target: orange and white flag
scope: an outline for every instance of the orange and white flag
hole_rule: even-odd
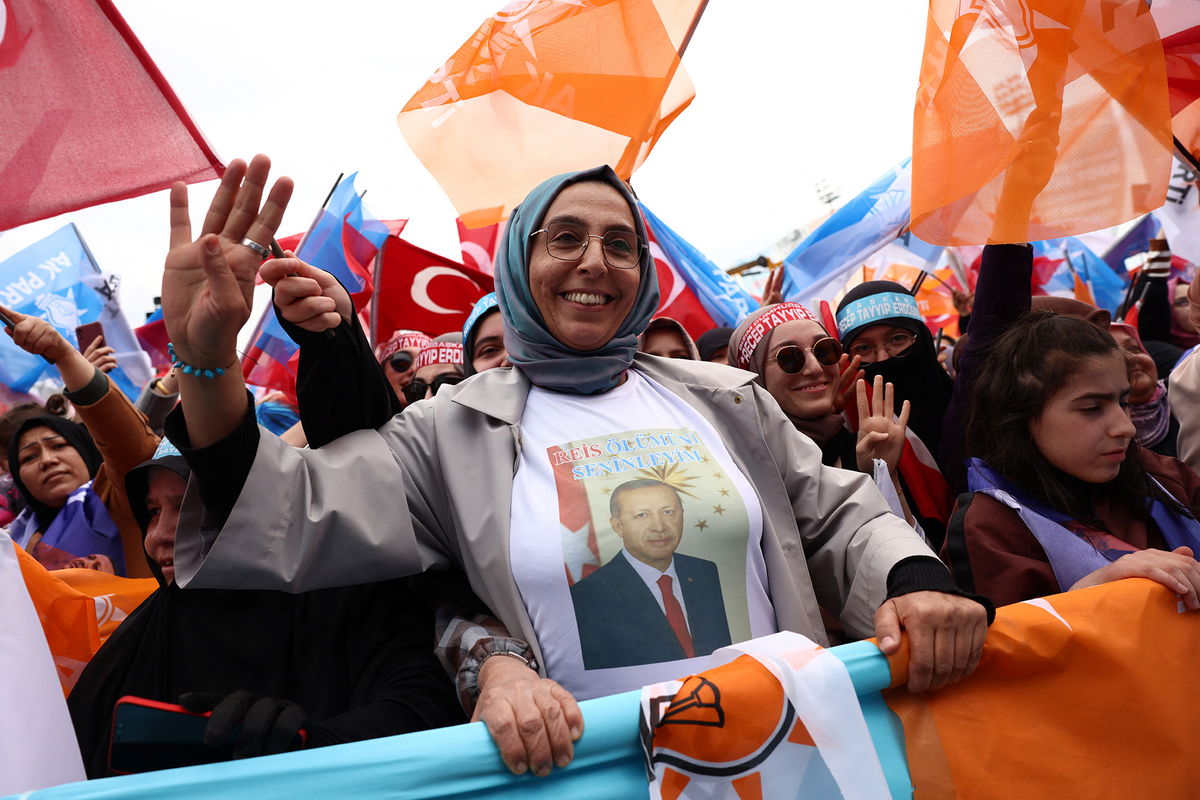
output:
[[[838,658],[798,633],[783,632],[720,649],[712,654],[713,663],[729,662],[683,680],[649,685],[642,690],[642,735],[653,800],[787,800],[798,797],[863,800],[889,796],[888,786],[847,668]]]
[[[64,694],[70,692],[84,667],[122,620],[159,586],[154,578],[132,579],[85,569],[69,569],[49,571],[21,549],[14,546],[18,556],[20,572],[41,624]]]
[[[38,616],[24,583],[18,554],[33,561],[13,544],[6,531],[0,529],[0,604],[5,620],[0,626],[0,685],[0,795],[6,796],[84,779],[85,775],[70,718]]]
[[[1162,205],[1171,168],[1171,118],[1162,40],[1146,0],[930,0],[926,42],[914,117],[912,229],[923,241],[943,245],[1010,243],[1060,238],[1119,224]]]
[[[980,665],[971,677],[936,692],[914,695],[901,688],[885,691],[884,698],[903,723],[909,769],[917,797],[939,800],[1106,798],[1189,800],[1200,796],[1200,761],[1194,757],[1200,690],[1195,674],[1200,658],[1200,613],[1185,611],[1174,592],[1146,579],[1129,579],[1002,607],[989,631]],[[907,648],[891,657],[893,686],[906,679]]]
[[[689,104],[695,93],[679,61],[705,0],[515,0],[486,21],[406,104],[396,120],[409,145],[447,193],[465,225],[474,229],[503,221],[529,190],[552,175],[609,163],[627,180],[675,117]]]

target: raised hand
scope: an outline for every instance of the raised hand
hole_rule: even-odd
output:
[[[347,291],[332,274],[297,259],[291,251],[286,251],[284,259],[273,259],[262,266],[260,273],[264,281],[275,288],[274,300],[280,314],[284,319],[308,331],[319,332],[337,327],[344,321],[349,321],[354,312],[351,299]]]
[[[199,237],[193,241],[186,185],[180,182],[171,187],[170,247],[163,277],[162,304],[166,328],[180,360],[200,368],[228,368],[236,362],[236,336],[250,315],[254,280],[263,259],[259,253],[242,243],[246,239],[265,247],[270,244],[292,193],[292,181],[284,176],[274,183],[264,204],[260,203],[271,165],[268,157],[258,154],[248,166],[239,159],[230,163],[208,210]]]
[[[782,289],[785,274],[784,270],[781,266],[772,268],[763,289],[763,295],[761,305],[763,307],[783,302]]]
[[[78,355],[78,351],[49,322],[41,318],[23,314],[0,306],[0,310],[15,324],[7,331],[16,345],[30,354],[40,356],[50,363],[57,363],[71,354]]]
[[[118,364],[113,348],[106,346],[102,336],[94,339],[83,352],[84,358],[104,373],[111,372]]]
[[[849,401],[849,395],[854,388],[856,382],[865,376],[865,371],[860,369],[861,357],[856,355],[852,358],[844,353],[839,360],[839,379],[833,395],[833,409],[835,413],[842,413]]]
[[[68,391],[78,390],[87,384],[95,374],[95,368],[81,353],[46,320],[0,307],[1,311],[15,324],[6,330],[17,346],[29,353],[40,356],[56,366]]]
[[[894,416],[894,389],[891,383],[884,384],[882,376],[875,376],[871,399],[868,403],[865,380],[856,381],[856,386],[859,426],[856,447],[856,458],[859,470],[869,474],[872,470],[873,459],[881,459],[886,463],[890,473],[895,474],[903,449],[910,412],[910,401],[904,401],[898,420]]]

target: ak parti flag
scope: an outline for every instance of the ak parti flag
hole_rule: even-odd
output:
[[[21,574],[42,626],[64,693],[69,693],[87,663],[118,625],[147,597],[160,586],[155,578],[134,579],[83,569],[48,570],[20,548],[12,545],[18,556]],[[7,542],[0,540],[0,547]]]
[[[915,106],[911,228],[923,241],[944,245],[1009,243],[1058,238],[1119,224],[1162,205],[1170,172],[1171,121],[1162,41],[1146,0],[930,0],[924,58]]]
[[[461,329],[475,302],[495,289],[492,277],[455,261],[422,249],[396,236],[389,236],[383,246],[377,265],[374,296],[370,311],[372,341],[383,341],[394,331],[402,328],[418,330],[434,336]]]
[[[1200,658],[1200,615],[1186,611],[1174,592],[1147,579],[1135,578],[1002,607],[988,633],[981,660],[974,675],[938,691],[915,695],[899,687],[883,694],[903,724],[910,773],[918,798],[1057,800],[1061,798],[1175,798],[1182,800],[1200,797],[1200,761],[1189,755],[1195,748],[1200,690],[1194,669]],[[891,658],[893,687],[906,680],[907,646]]]
[[[0,187],[0,230],[101,203],[124,199],[169,187],[175,181],[198,182],[220,177],[223,167],[167,83],[110,0],[3,0],[0,4]]]
[[[467,227],[484,227],[504,220],[530,189],[552,175],[608,163],[626,180],[644,160],[660,136],[695,94],[679,60],[703,5],[703,0],[517,0],[487,19],[408,102],[397,118],[407,143],[443,187]]]

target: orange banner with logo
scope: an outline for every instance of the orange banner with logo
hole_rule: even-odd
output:
[[[69,693],[82,670],[116,627],[148,596],[160,586],[154,578],[132,579],[86,569],[68,569],[49,571],[18,547],[13,547],[18,553],[22,575],[44,631],[64,692]]]
[[[1131,579],[1002,607],[989,632],[980,666],[970,678],[931,694],[911,695],[901,688],[886,691],[884,697],[903,723],[910,772],[918,800],[1014,798],[1025,800],[1060,800],[1064,798],[1136,797],[1189,800],[1200,796],[1200,759],[1195,758],[1200,687],[1195,670],[1200,661],[1200,613],[1184,611],[1175,593],[1147,579]],[[904,679],[907,651],[891,658],[893,685]]]

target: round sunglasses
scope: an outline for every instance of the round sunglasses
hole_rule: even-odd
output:
[[[838,363],[843,353],[843,348],[839,341],[831,337],[825,337],[816,341],[811,347],[803,348],[796,345],[787,345],[780,348],[770,360],[777,362],[779,366],[785,373],[794,374],[801,372],[805,368],[806,357],[805,353],[811,351],[820,365],[827,366],[832,366]]]
[[[414,360],[412,354],[404,351],[398,351],[389,357],[387,362],[394,371],[398,373],[402,373],[408,370],[412,365]]]

